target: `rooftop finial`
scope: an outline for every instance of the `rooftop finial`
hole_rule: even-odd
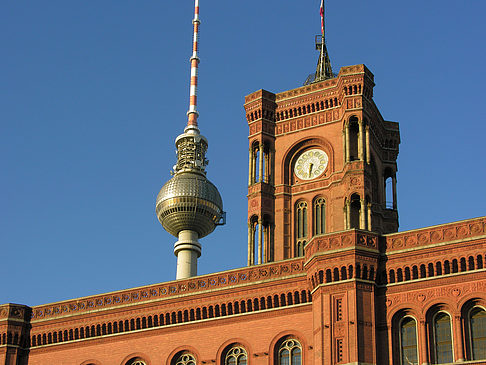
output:
[[[325,35],[325,7],[324,0],[321,0],[320,10],[321,22],[321,35],[318,35],[315,37],[316,49],[320,51],[320,54],[315,74],[311,74],[307,79],[304,84],[305,85],[329,79],[334,77],[332,70],[331,64],[327,50]]]
[[[190,100],[188,113],[188,120],[187,124],[186,131],[193,129],[198,129],[198,125],[197,120],[198,116],[197,107],[197,95],[198,73],[198,66],[200,61],[198,55],[198,49],[199,27],[200,23],[199,16],[199,0],[195,0],[195,12],[193,22],[194,33],[193,38],[193,51],[192,55],[190,59],[191,67],[190,94]]]

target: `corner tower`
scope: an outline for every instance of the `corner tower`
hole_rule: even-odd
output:
[[[320,54],[316,73],[310,76],[303,87],[277,93],[261,90],[246,96],[244,105],[249,129],[248,232],[248,265],[303,256],[305,245],[313,236],[356,228],[381,234],[396,232],[398,228],[398,219],[396,185],[397,160],[400,137],[398,123],[384,120],[373,99],[374,75],[363,65],[342,67],[337,75],[332,74],[323,31],[315,40]],[[323,5],[321,5],[321,16],[323,21]]]
[[[188,121],[183,133],[176,138],[177,162],[173,169],[174,176],[161,188],[156,200],[156,213],[159,220],[166,231],[178,238],[174,246],[174,253],[177,257],[177,280],[197,275],[197,259],[201,254],[201,246],[198,239],[204,237],[213,231],[217,225],[224,224],[225,215],[221,197],[217,189],[206,177],[205,167],[209,161],[204,157],[208,146],[208,140],[201,135],[198,127],[197,96],[198,68],[199,61],[198,54],[199,14],[199,0],[195,0],[195,14],[193,22],[194,28],[193,53],[190,60],[191,66],[190,103],[188,114]]]

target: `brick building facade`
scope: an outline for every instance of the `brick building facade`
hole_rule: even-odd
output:
[[[276,94],[262,90],[245,97],[245,109],[249,127],[248,266],[240,269],[32,307],[10,304],[0,305],[0,363],[6,365],[23,364],[35,365],[58,364],[88,365],[223,364],[424,364],[462,362],[486,365],[486,217],[398,233],[396,181],[398,147],[400,140],[398,124],[384,120],[373,101],[373,75],[363,64],[342,68],[335,78]]]

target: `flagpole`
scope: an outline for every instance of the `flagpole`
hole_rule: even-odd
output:
[[[323,74],[324,60],[324,47],[325,43],[324,26],[324,19],[325,13],[324,4],[324,0],[321,0],[321,7],[320,11],[321,19],[321,49],[320,56],[321,60],[320,61],[320,71],[319,79],[321,79]]]

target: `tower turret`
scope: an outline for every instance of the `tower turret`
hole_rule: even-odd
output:
[[[177,152],[177,162],[173,169],[174,176],[161,188],[156,200],[156,213],[159,220],[166,231],[178,238],[174,246],[174,253],[177,257],[177,280],[197,275],[197,259],[201,254],[201,246],[198,239],[206,236],[212,232],[217,225],[224,224],[225,216],[221,197],[215,185],[206,178],[205,168],[208,162],[205,156],[208,146],[207,139],[200,134],[197,121],[198,116],[197,107],[197,78],[199,59],[197,54],[198,48],[199,14],[199,0],[195,0],[194,32],[193,53],[190,60],[191,67],[190,105],[188,113],[188,122],[183,134],[179,135],[175,141]]]

